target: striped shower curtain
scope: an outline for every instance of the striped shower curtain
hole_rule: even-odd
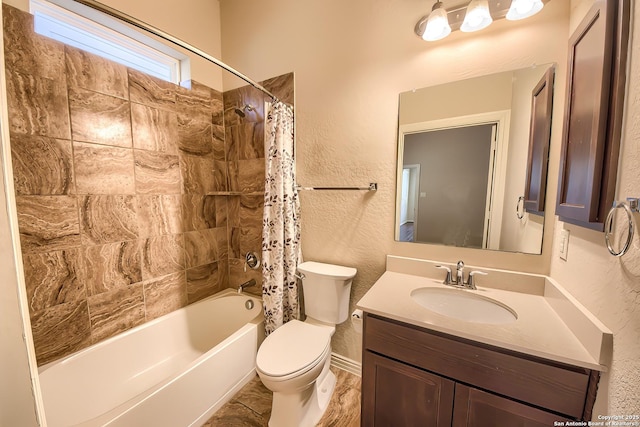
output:
[[[262,244],[263,299],[266,335],[288,321],[298,317],[299,312],[296,276],[296,269],[301,257],[300,232],[300,207],[295,176],[294,137],[293,109],[280,101],[275,101],[268,110],[265,126],[265,187]]]

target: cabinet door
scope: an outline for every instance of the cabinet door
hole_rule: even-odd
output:
[[[562,220],[601,230],[603,226],[603,214],[607,212],[613,199],[619,144],[622,109],[623,88],[625,77],[626,49],[628,37],[628,0],[597,0],[571,38],[569,45],[569,75],[565,110],[563,142],[561,156],[556,212]]]
[[[543,214],[545,202],[549,145],[550,144],[553,88],[554,68],[550,67],[532,92],[531,115],[529,145],[524,199],[524,207],[528,213]]]
[[[365,351],[363,363],[362,394],[362,413],[361,417],[363,426],[394,427],[422,427],[426,426],[435,427],[451,426],[454,386],[454,382],[405,364]]]
[[[535,427],[548,427],[554,425],[554,421],[566,421],[566,418],[489,393],[462,385],[456,383],[453,422],[452,427],[481,427],[504,426]]]

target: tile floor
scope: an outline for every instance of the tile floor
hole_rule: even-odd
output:
[[[260,380],[257,376],[244,387],[225,405],[219,410],[202,427],[240,427],[251,426],[267,427],[271,411],[271,392],[263,386]],[[336,374],[337,384],[328,408],[317,427],[360,427],[360,377],[340,369],[331,367],[332,371]]]

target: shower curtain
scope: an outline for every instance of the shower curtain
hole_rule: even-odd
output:
[[[265,125],[265,185],[262,248],[263,299],[265,320],[265,329],[267,335],[288,321],[298,317],[298,298],[296,276],[296,268],[301,259],[300,236],[300,211],[295,172],[293,109],[280,101],[275,101],[269,108]]]

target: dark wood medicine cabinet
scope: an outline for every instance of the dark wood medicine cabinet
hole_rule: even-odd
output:
[[[601,231],[604,229],[604,220],[614,201],[620,145],[626,79],[627,53],[629,38],[630,0],[597,0],[569,40],[569,60],[567,90],[556,209],[556,213],[562,221]]]
[[[526,212],[540,215],[544,214],[546,190],[548,158],[551,133],[551,125],[555,68],[551,66],[534,88],[532,92],[531,113],[529,143],[524,199],[524,208]]]

